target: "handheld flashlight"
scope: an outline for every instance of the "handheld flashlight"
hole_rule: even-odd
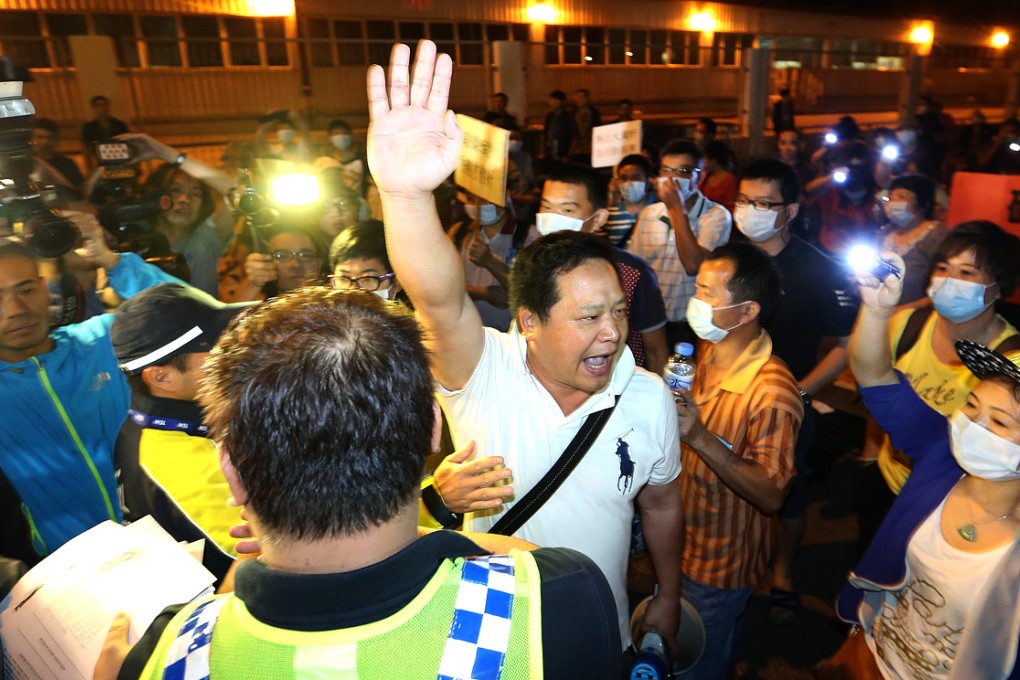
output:
[[[1014,142],[1013,142],[1009,144],[1009,149],[1014,152],[1020,152],[1020,143]]]
[[[849,175],[849,169],[845,167],[835,169],[832,176],[835,183],[842,184],[846,182]]]
[[[894,161],[898,159],[900,155],[900,149],[895,145],[890,144],[883,147],[881,151],[881,156],[884,161]]]
[[[858,245],[851,248],[847,254],[847,262],[856,273],[870,273],[880,281],[882,281],[891,274],[902,279],[902,270],[894,264],[881,258],[873,247],[866,245]]]
[[[825,143],[829,145],[835,145],[838,141],[838,136],[833,132],[829,132],[824,135],[824,139]]]

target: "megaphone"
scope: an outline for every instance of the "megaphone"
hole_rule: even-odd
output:
[[[676,636],[677,654],[671,659],[668,674],[662,677],[669,677],[689,670],[697,664],[704,651],[706,640],[704,627],[700,616],[694,607],[686,599],[681,599],[681,616]],[[632,614],[630,624],[633,644],[638,645],[643,638],[640,628],[647,607],[652,598],[648,597],[639,603]],[[655,675],[638,677],[656,678]],[[643,672],[649,672],[647,667]]]

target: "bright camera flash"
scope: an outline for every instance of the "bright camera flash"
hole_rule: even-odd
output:
[[[898,159],[900,155],[900,152],[898,147],[894,145],[888,145],[882,148],[881,155],[884,160],[890,161],[894,161]]]
[[[321,189],[318,179],[313,175],[298,173],[280,175],[272,179],[271,183],[273,198],[277,204],[294,206],[309,205],[321,200]]]

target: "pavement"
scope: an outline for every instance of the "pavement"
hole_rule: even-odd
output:
[[[755,589],[746,614],[743,652],[734,677],[744,680],[810,680],[812,668],[820,661],[832,655],[845,638],[848,628],[835,615],[834,602],[856,560],[858,528],[857,517],[853,510],[856,461],[864,436],[863,411],[853,392],[836,388],[821,396],[821,400],[837,407],[833,413],[820,415],[812,453],[815,469],[808,482],[807,529],[802,549],[796,564],[795,580],[801,596],[801,606],[796,620],[788,625],[774,625],[769,618],[769,573]],[[628,582],[633,605],[651,593],[654,577],[648,557],[632,559]]]

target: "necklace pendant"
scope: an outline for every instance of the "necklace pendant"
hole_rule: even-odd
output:
[[[965,540],[969,542],[976,542],[976,527],[971,522],[957,528],[958,534]]]

